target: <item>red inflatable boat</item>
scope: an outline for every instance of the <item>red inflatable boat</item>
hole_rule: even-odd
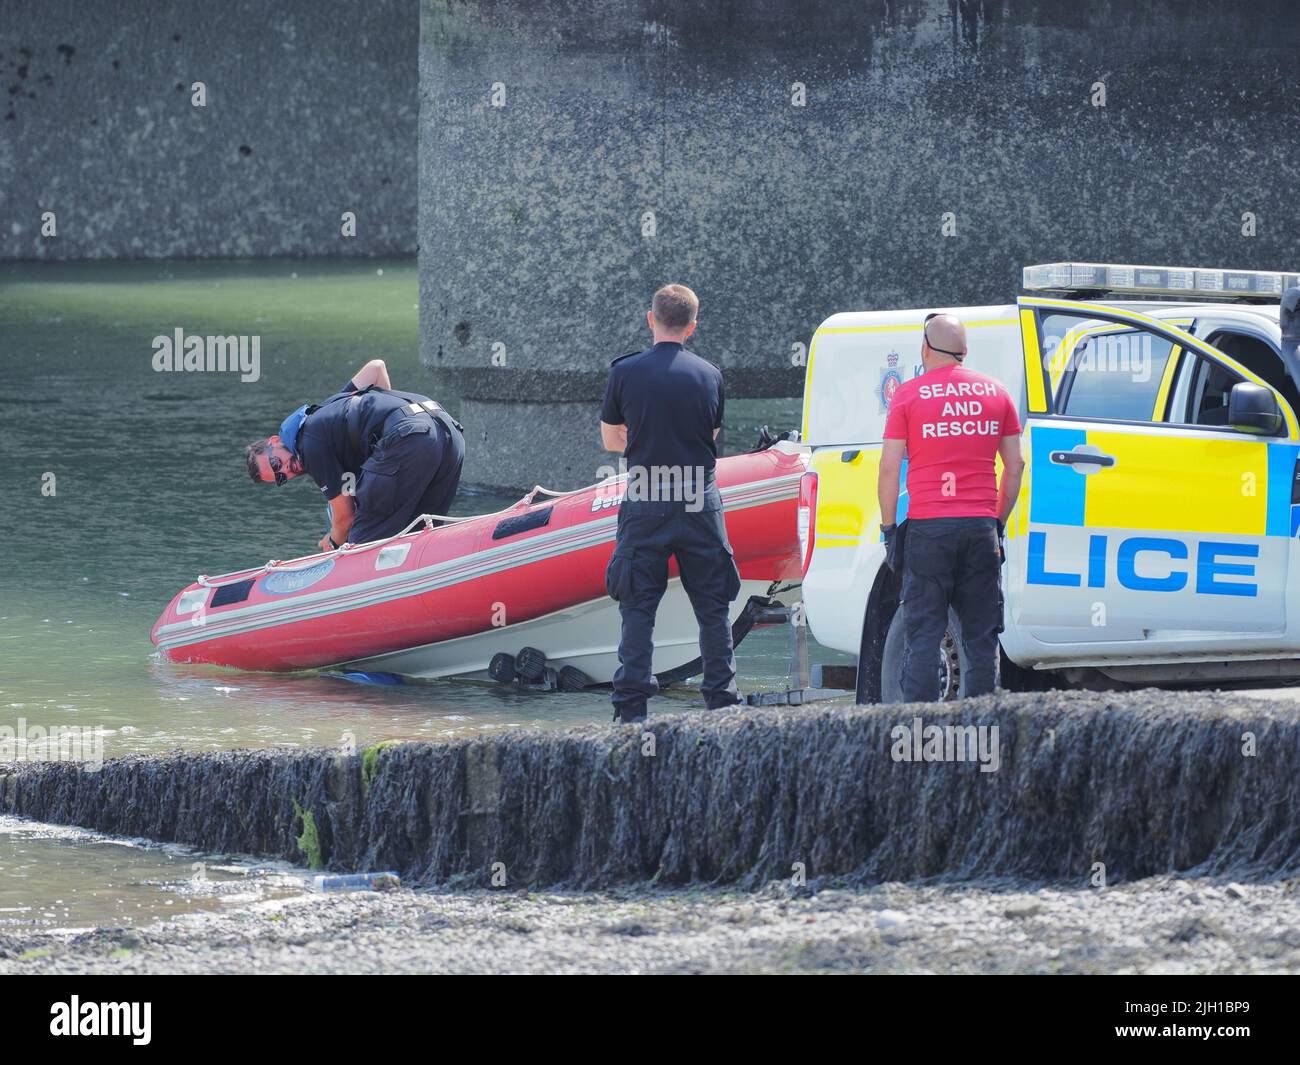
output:
[[[488,678],[488,665],[499,652],[515,656],[525,646],[540,651],[552,668],[575,667],[594,683],[609,682],[617,666],[618,605],[605,594],[604,573],[613,549],[617,511],[626,483],[618,477],[586,489],[535,501],[536,490],[510,510],[407,533],[390,539],[196,581],[173,599],[150,633],[165,659],[283,672],[337,666],[419,677],[459,676]],[[800,580],[796,510],[799,482],[807,461],[800,445],[781,442],[764,451],[721,459],[716,470],[728,530],[742,579],[742,591],[733,606],[733,621],[752,596],[765,596],[779,583]],[[656,625],[654,669],[662,674],[677,669],[699,657],[696,622],[674,568]]]

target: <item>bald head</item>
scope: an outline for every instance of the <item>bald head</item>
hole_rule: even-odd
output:
[[[934,354],[936,361],[940,362],[954,358],[958,360],[966,354],[967,344],[965,327],[958,318],[950,314],[939,314],[932,318],[925,327],[924,332],[926,349]]]

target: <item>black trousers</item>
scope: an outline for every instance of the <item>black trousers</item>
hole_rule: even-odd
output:
[[[357,511],[348,538],[351,543],[363,543],[395,535],[422,513],[447,514],[459,485],[464,457],[464,439],[446,415],[421,414],[402,422],[379,442],[363,466],[356,490]]]
[[[901,603],[906,639],[902,667],[902,693],[905,701],[933,701],[939,697],[939,649],[947,627],[950,606],[957,614],[967,660],[965,687],[967,696],[985,694],[994,690],[1000,621],[1000,551],[995,518],[958,517],[908,520],[904,552]]]
[[[670,557],[676,557],[683,585],[698,624],[703,673],[701,691],[710,709],[740,703],[728,606],[740,592],[740,579],[726,531],[720,495],[714,486],[703,494],[703,510],[689,511],[680,503],[624,501],[619,513],[616,547],[606,572],[607,591],[619,604],[622,625],[619,652],[620,665],[613,680],[613,702],[617,718],[627,721],[645,717],[647,700],[659,691],[652,669],[653,637],[657,608],[666,590]]]

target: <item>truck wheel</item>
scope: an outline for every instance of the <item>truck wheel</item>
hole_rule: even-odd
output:
[[[966,696],[963,680],[967,664],[964,647],[960,638],[960,625],[955,612],[950,609],[948,627],[941,644],[936,667],[940,675],[940,701],[948,701]],[[903,703],[901,684],[902,659],[905,640],[903,620],[903,607],[895,612],[886,636],[882,656],[881,685],[881,703]]]

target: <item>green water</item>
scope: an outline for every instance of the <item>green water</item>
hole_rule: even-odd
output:
[[[173,748],[337,744],[348,734],[362,746],[386,738],[437,738],[502,728],[559,726],[608,720],[607,694],[547,695],[451,681],[392,688],[362,687],[322,675],[265,675],[161,662],[147,639],[150,627],[172,595],[196,576],[311,552],[324,529],[324,507],[306,479],[278,490],[249,483],[241,454],[245,443],[272,432],[288,409],[334,392],[368,357],[386,358],[395,387],[427,388],[418,360],[417,272],[414,262],[275,261],[7,265],[0,267],[0,490],[8,517],[0,576],[0,725],[98,729],[105,756]],[[261,379],[244,384],[236,373],[156,373],[152,340],[180,327],[188,334],[261,336]],[[738,651],[742,685],[749,690],[784,687],[788,648],[784,632],[769,630],[753,634]],[[798,401],[729,402],[728,438],[748,444],[763,421],[781,429],[797,425]],[[456,503],[456,513],[485,512],[514,501],[465,488]],[[689,705],[689,689],[661,709]],[[456,410],[457,396],[436,397]],[[54,494],[42,493],[52,473]]]
[[[95,927],[139,925],[189,912],[249,904],[302,893],[307,888],[308,874],[279,863],[199,854],[186,848],[104,837],[77,829],[34,824],[0,816],[0,933],[17,927],[69,932]]]

